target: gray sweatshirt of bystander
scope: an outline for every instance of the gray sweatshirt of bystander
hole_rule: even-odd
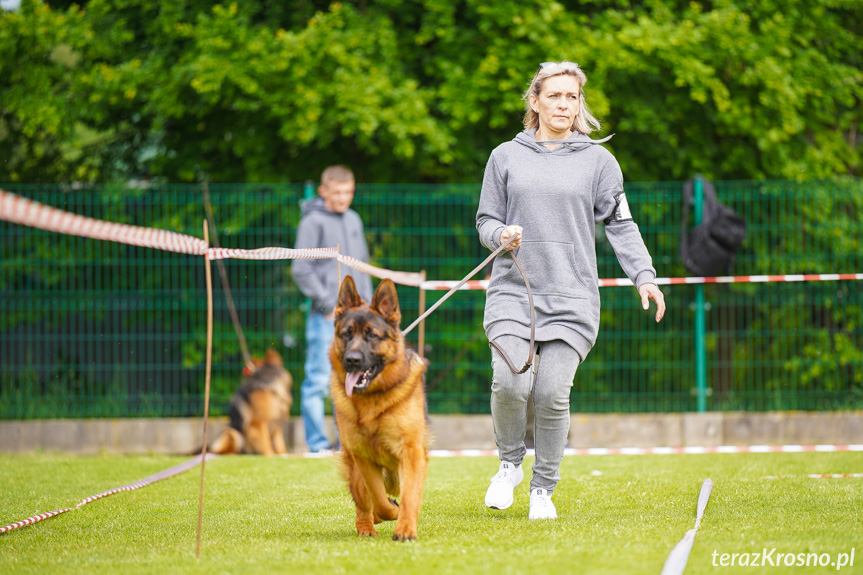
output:
[[[295,249],[329,248],[339,246],[340,253],[368,263],[369,259],[369,252],[365,238],[362,220],[354,210],[350,209],[343,213],[337,213],[327,209],[321,196],[302,203],[302,217],[297,230]],[[341,279],[346,275],[352,275],[359,295],[366,301],[370,301],[373,293],[371,278],[366,274],[343,266],[340,279],[338,265],[336,259],[295,259],[292,264],[292,277],[304,295],[311,299],[313,311],[326,315],[333,313],[337,302]]]

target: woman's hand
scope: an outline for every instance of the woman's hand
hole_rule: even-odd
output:
[[[664,300],[664,296],[656,284],[650,283],[644,283],[637,289],[641,297],[643,309],[647,310],[649,307],[649,299],[651,299],[657,304],[656,321],[657,323],[663,318],[666,308]]]
[[[504,244],[514,236],[516,236],[515,240],[505,248],[506,251],[513,250],[519,247],[522,239],[521,237],[523,230],[522,226],[514,225],[510,225],[503,229],[500,238],[500,243]]]

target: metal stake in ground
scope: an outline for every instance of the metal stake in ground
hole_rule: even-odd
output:
[[[208,255],[204,255],[207,296],[207,333],[205,379],[205,394],[203,424],[203,441],[201,461],[201,472],[198,515],[197,532],[196,559],[200,556],[202,525],[203,501],[205,466],[207,450],[207,432],[211,374],[213,327],[213,299],[211,263]],[[206,219],[203,223],[204,240],[209,246],[209,237]]]

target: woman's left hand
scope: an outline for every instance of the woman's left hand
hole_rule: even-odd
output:
[[[637,289],[641,297],[643,309],[647,310],[649,307],[649,299],[651,299],[657,304],[656,322],[659,322],[663,317],[666,309],[663,292],[658,288],[656,284],[650,283],[644,283]]]

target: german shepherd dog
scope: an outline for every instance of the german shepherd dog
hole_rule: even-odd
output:
[[[356,506],[356,526],[358,536],[378,536],[373,524],[388,520],[397,520],[392,540],[412,540],[417,538],[417,525],[428,462],[428,447],[431,442],[424,389],[425,364],[415,352],[406,348],[399,326],[401,316],[395,287],[391,279],[382,280],[374,294],[370,305],[358,296],[352,276],[346,276],[341,286],[335,314],[335,336],[329,352],[332,365],[331,390],[342,449],[341,453],[342,471]],[[401,498],[398,503],[387,495]]]
[[[229,413],[230,421],[229,425],[213,443],[210,451],[221,454],[232,453],[255,453],[267,456],[286,453],[284,427],[292,402],[291,390],[292,384],[291,375],[285,370],[282,358],[274,349],[269,349],[263,359],[253,358],[253,363],[258,367],[254,372],[246,376],[230,401]]]

